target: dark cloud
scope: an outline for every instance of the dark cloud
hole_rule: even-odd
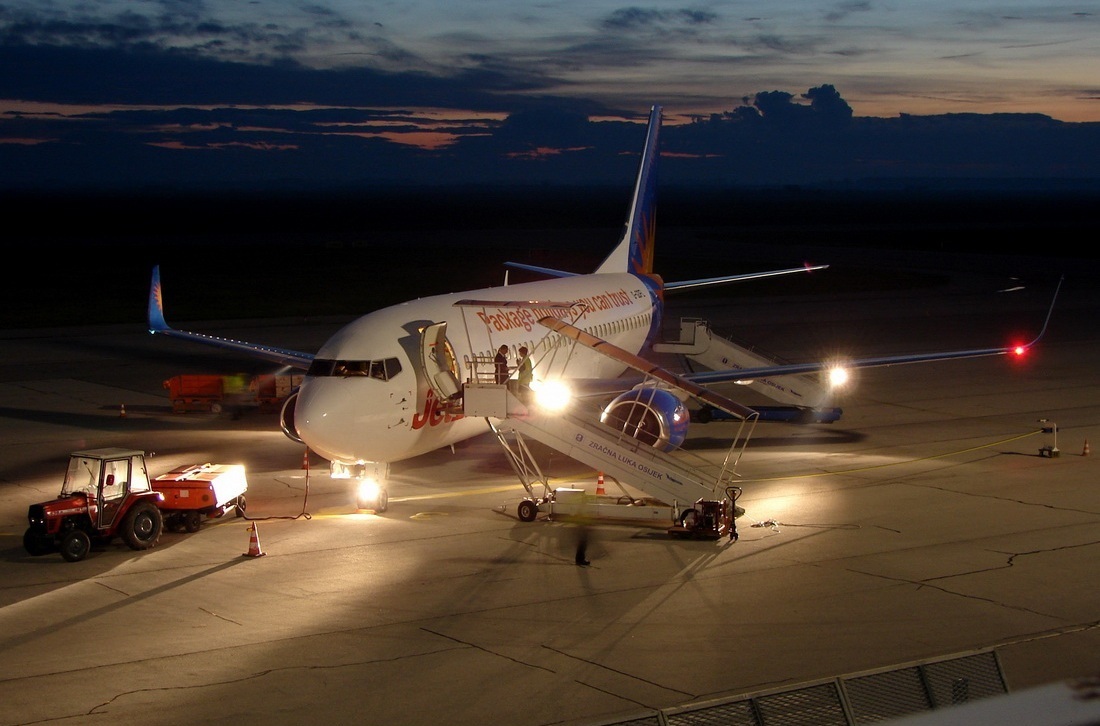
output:
[[[624,31],[661,29],[665,30],[675,27],[710,24],[719,17],[714,13],[709,11],[683,9],[671,10],[657,10],[649,8],[629,7],[615,10],[602,20],[600,24],[604,29]]]
[[[173,3],[160,14],[141,14],[130,10],[104,15],[91,5],[88,13],[78,6],[68,12],[50,6],[38,7],[32,12],[0,7],[0,42],[4,45],[31,45],[140,51],[152,50],[227,59],[247,59],[253,62],[268,62],[288,57],[309,47],[322,47],[336,40],[355,39],[365,44],[366,40],[352,24],[329,9],[318,5],[300,7],[301,14],[310,23],[291,25],[273,21],[229,24],[205,15],[202,3]]]
[[[422,73],[394,73],[361,68],[311,70],[291,61],[265,65],[228,62],[197,57],[192,54],[158,52],[151,50],[106,50],[69,47],[16,45],[0,47],[0,98],[72,104],[280,104],[303,103],[354,105],[429,105],[446,108],[503,109],[507,104],[493,95],[502,91],[537,91],[546,83],[537,77],[478,68],[457,70],[445,76]]]
[[[834,9],[825,14],[825,19],[830,22],[837,22],[846,19],[850,14],[861,12],[867,12],[873,9],[871,3],[864,0],[854,0],[849,2],[844,2],[838,3]]]
[[[45,46],[9,45],[0,47],[0,98],[55,104],[83,104],[90,108],[48,113],[9,113],[0,117],[0,188],[350,188],[394,184],[578,184],[619,185],[631,177],[639,149],[642,113],[617,110],[591,100],[563,98],[544,93],[553,81],[536,71],[517,71],[502,60],[487,56],[474,59],[474,67],[441,77],[422,72],[396,73],[362,69],[310,69],[290,62],[262,65],[201,58],[186,53]],[[725,111],[684,126],[666,125],[660,138],[669,157],[661,163],[662,180],[678,185],[877,184],[930,179],[972,180],[985,184],[1022,180],[1100,180],[1100,124],[1062,123],[1040,115],[951,115],[886,119],[857,118],[836,87],[823,83],[799,95],[783,90],[762,90]],[[455,137],[451,145],[425,149],[383,138],[379,134],[417,133],[429,128]],[[469,115],[442,124],[417,109],[452,108]],[[507,115],[503,122],[476,117],[479,111]],[[650,13],[640,13],[631,22],[657,22]],[[594,117],[617,116],[624,121],[592,121]],[[94,110],[107,103],[132,108]]]

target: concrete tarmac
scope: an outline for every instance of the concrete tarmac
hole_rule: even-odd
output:
[[[1000,357],[862,371],[842,401],[842,421],[828,426],[759,425],[738,468],[743,478],[738,542],[672,540],[658,527],[598,524],[590,530],[587,568],[575,567],[573,526],[555,521],[520,522],[514,514],[522,489],[491,435],[395,465],[389,512],[379,515],[356,511],[350,482],[330,479],[319,459],[302,468],[303,449],[280,434],[274,413],[173,414],[162,381],[181,373],[259,372],[255,364],[195,345],[147,335],[141,326],[8,331],[0,341],[0,726],[20,724],[507,724],[518,726],[609,723],[662,709],[993,648],[1012,690],[1100,672],[1100,469],[1087,444],[1100,445],[1100,295],[1088,274],[1069,275],[1042,343],[1021,361]],[[1042,324],[1056,277],[1037,273],[1015,293],[1007,275],[986,266],[981,274],[950,274],[929,290],[846,289],[827,297],[721,298],[670,309],[669,326],[690,312],[792,361],[849,350],[870,354],[1002,345],[1004,335],[1034,336]],[[211,520],[198,533],[165,533],[157,547],[140,553],[113,543],[77,563],[25,554],[21,542],[28,505],[57,495],[70,450],[114,445],[146,449],[152,476],[184,463],[244,463],[249,474],[248,517]],[[179,325],[215,334],[313,351],[343,321],[296,319]],[[544,469],[556,485],[595,488],[595,472],[558,455],[547,455]],[[688,444],[698,451],[724,454],[733,424],[693,425]],[[1059,457],[1040,457],[1039,448],[1055,442],[1039,419],[1056,423]],[[264,556],[247,558],[253,522]]]

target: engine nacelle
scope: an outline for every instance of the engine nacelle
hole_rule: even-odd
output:
[[[657,388],[639,388],[623,393],[606,406],[601,415],[601,422],[619,430],[643,443],[665,451],[678,447],[685,439],[690,419],[688,410],[682,401],[668,390]]]
[[[296,400],[299,394],[296,390],[285,401],[281,409],[279,420],[281,429],[286,436],[297,443],[301,444],[305,443],[298,434],[295,423],[294,412]]]

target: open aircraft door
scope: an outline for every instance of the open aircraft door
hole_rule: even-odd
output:
[[[432,323],[422,330],[420,345],[420,359],[423,373],[438,400],[446,401],[460,393],[461,389],[458,377],[457,363],[453,348],[446,337],[447,322]]]

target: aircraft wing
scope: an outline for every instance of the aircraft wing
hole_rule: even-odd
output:
[[[1014,354],[1021,355],[1038,340],[1025,345],[999,348],[976,349],[908,355],[888,356],[839,361],[820,361],[731,370],[713,371],[703,371],[683,374],[684,378],[702,385],[737,382],[763,378],[819,372],[836,368],[851,369],[876,367],[969,358]]]
[[[711,385],[721,383],[744,381],[778,376],[803,374],[831,370],[836,368],[849,369],[880,367],[1003,355],[1023,355],[1041,339],[1045,333],[1063,280],[1060,278],[1041,330],[1029,343],[1002,347],[971,349],[875,357],[847,360],[820,361],[728,370],[703,371],[684,374],[685,378],[701,385]]]
[[[153,268],[148,305],[148,328],[150,333],[193,341],[216,347],[235,351],[256,358],[303,370],[308,369],[314,358],[314,354],[281,348],[186,331],[178,330],[168,325],[164,316],[162,290],[158,265]]]
[[[807,265],[801,267],[717,277],[675,282],[665,282],[663,287],[666,292],[672,292],[709,286],[785,275],[827,269],[829,265]]]
[[[697,387],[783,376],[812,373],[837,369],[851,369],[881,367],[1004,355],[1023,355],[1045,335],[1062,282],[1060,278],[1041,330],[1034,339],[1025,344],[997,347],[862,358],[862,359],[818,361],[747,368],[693,372],[676,374],[661,370],[669,376],[675,376],[676,381],[665,381],[694,395]],[[542,325],[573,339],[595,350],[608,354],[637,371],[651,375],[656,366],[615,346],[555,318],[548,316],[538,320]],[[638,382],[625,376],[616,379],[594,380],[580,379],[573,381],[582,395],[598,395],[622,392]],[[798,271],[803,268],[795,268],[785,272]]]
[[[800,267],[699,279],[663,283],[663,290],[672,292],[730,283],[827,269],[830,265],[812,265],[808,264]],[[578,274],[570,272],[516,262],[504,262],[505,266],[542,274],[552,277],[569,277]]]

